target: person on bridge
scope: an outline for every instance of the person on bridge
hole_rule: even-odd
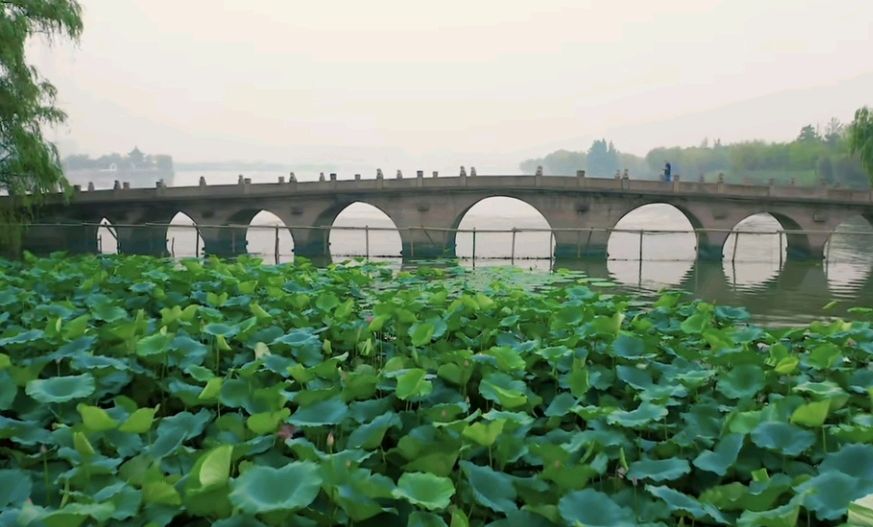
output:
[[[666,162],[664,169],[664,179],[667,183],[671,181],[672,172],[672,168],[670,162]]]

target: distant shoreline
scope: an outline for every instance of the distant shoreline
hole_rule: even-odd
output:
[[[323,171],[328,172],[337,170],[337,165],[320,165],[316,164],[306,165],[298,165],[271,163],[244,163],[222,162],[194,162],[190,163],[176,162],[174,166],[177,171],[241,171],[288,172],[293,170],[302,171]]]

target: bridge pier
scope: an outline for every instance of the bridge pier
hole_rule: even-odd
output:
[[[556,259],[571,259],[576,258],[596,260],[606,260],[609,234],[605,228],[601,230],[557,231],[553,231],[555,244],[553,254]]]
[[[72,254],[92,254],[98,252],[96,227],[85,226],[78,224],[68,224],[59,223],[51,225],[41,225],[28,227],[23,234],[22,249],[38,255],[45,255],[58,251],[63,251]]]
[[[456,258],[456,234],[447,230],[437,230],[412,227],[400,228],[401,246],[402,244],[401,254],[404,260],[434,258]]]
[[[135,227],[117,227],[115,228],[118,239],[118,252],[121,254],[129,254],[146,255],[162,257],[168,256],[167,245],[167,227],[157,226],[137,226]]]
[[[307,258],[311,258],[321,259],[330,257],[329,229],[314,229],[298,228],[292,227],[290,229],[294,243],[294,247],[293,251],[296,256],[302,256]]]
[[[787,254],[788,260],[822,260],[825,255],[825,247],[830,237],[830,233],[820,233],[816,232],[807,234],[798,234],[790,233],[786,234],[787,242]]]
[[[208,227],[204,228],[197,228],[203,241],[204,253],[209,256],[230,257],[235,257],[247,253],[247,242],[246,235],[247,229],[235,227],[229,228]]]
[[[727,231],[704,232],[698,231],[696,233],[697,255],[698,259],[704,261],[719,261],[723,260],[724,247],[727,240],[731,233]]]

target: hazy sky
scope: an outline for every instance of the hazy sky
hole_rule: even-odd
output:
[[[655,145],[696,144],[705,136],[726,141],[755,138],[787,140],[806,122],[826,122],[832,115],[848,121],[857,106],[873,103],[873,3],[869,0],[667,0],[649,1],[595,0],[443,0],[439,2],[388,0],[340,1],[254,0],[83,0],[85,32],[79,45],[33,43],[31,57],[60,91],[60,103],[70,116],[67,127],[53,135],[65,153],[127,152],[134,143],[145,151],[169,153],[179,160],[266,160],[294,164],[329,162],[351,165],[433,169],[473,164],[483,171],[517,171],[518,161],[559,148],[585,149],[594,137],[607,136],[622,150],[642,154]]]

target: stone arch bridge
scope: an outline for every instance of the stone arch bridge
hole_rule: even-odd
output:
[[[245,233],[250,220],[263,209],[281,218],[293,236],[295,254],[312,257],[328,255],[327,233],[337,215],[351,203],[363,202],[381,209],[399,229],[404,257],[454,256],[456,230],[465,213],[480,200],[497,196],[517,198],[537,208],[553,230],[556,257],[605,256],[609,232],[624,215],[641,206],[654,203],[670,204],[682,212],[696,230],[698,257],[705,259],[721,259],[723,246],[731,230],[743,219],[757,213],[768,212],[782,224],[790,258],[821,258],[829,236],[839,224],[855,214],[873,221],[873,192],[842,189],[647,180],[587,178],[582,172],[574,176],[488,176],[426,177],[419,171],[415,177],[337,180],[335,175],[324,181],[310,182],[284,181],[252,184],[247,178],[234,185],[205,185],[188,187],[118,188],[110,190],[77,190],[66,204],[59,195],[50,197],[34,224],[98,222],[105,218],[115,226],[120,253],[166,254],[167,226],[134,227],[147,224],[168,224],[177,212],[184,212],[196,222],[207,254],[230,256],[246,253]],[[64,250],[75,252],[97,252],[97,227],[70,229],[47,226],[32,226],[26,235],[25,248],[37,252]]]

